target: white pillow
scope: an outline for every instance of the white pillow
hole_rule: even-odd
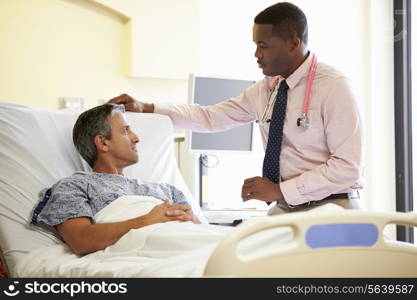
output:
[[[72,142],[72,129],[78,115],[76,112],[67,110],[48,110],[1,102],[0,103],[0,246],[10,272],[13,276],[13,268],[20,256],[40,247],[51,245],[60,241],[51,234],[29,225],[31,214],[34,207],[38,200],[38,194],[40,190],[53,184],[60,179],[70,175],[77,170],[90,171],[88,164],[80,157]],[[167,182],[182,190],[193,207],[194,212],[200,219],[205,220],[198,204],[194,200],[180,173],[175,161],[172,130],[172,123],[168,117],[154,114],[127,113],[127,117],[133,130],[137,133],[141,140],[138,147],[140,162],[125,169],[125,174],[132,178],[139,178],[146,181]]]

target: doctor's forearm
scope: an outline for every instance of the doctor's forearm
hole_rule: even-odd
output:
[[[152,103],[144,103],[143,108],[143,113],[154,113],[154,104]]]
[[[240,106],[232,101],[226,101],[210,106],[191,105],[187,104],[167,105],[155,105],[154,112],[160,114],[169,116],[176,127],[203,132],[221,131],[242,125],[255,120],[255,117],[246,111]]]
[[[349,163],[336,159],[330,159],[327,163],[317,167],[315,169],[305,172],[298,176],[286,181],[281,182],[281,190],[286,201],[291,204],[296,205],[311,201],[323,199],[331,194],[344,192],[352,188],[354,189],[356,184],[360,178],[360,169],[358,169],[357,164]]]

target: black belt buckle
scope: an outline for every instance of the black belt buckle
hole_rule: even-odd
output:
[[[295,211],[309,207],[316,201],[311,201],[298,205],[292,205],[288,203],[284,200],[280,200],[279,202],[278,200],[278,206],[279,206],[284,209],[288,209],[290,211]]]
[[[360,199],[360,196],[359,191],[356,190],[356,191],[351,192],[347,194],[348,196],[347,198],[350,200],[356,199]]]
[[[296,210],[305,208],[309,207],[315,202],[317,201],[308,201],[308,202],[298,205],[292,205],[287,203],[287,206],[291,209]]]

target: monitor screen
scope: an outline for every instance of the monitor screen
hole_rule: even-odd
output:
[[[255,83],[256,81],[208,77],[190,75],[189,85],[189,92],[190,102],[194,104],[198,104],[202,106],[212,105],[240,95],[244,90]],[[253,123],[249,123],[241,126],[230,129],[225,131],[209,133],[191,132],[190,137],[190,151],[205,153],[209,152],[230,151],[241,151],[246,152],[252,150],[252,139]]]

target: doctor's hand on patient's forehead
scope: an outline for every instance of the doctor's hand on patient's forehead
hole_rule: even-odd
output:
[[[129,95],[127,94],[122,94],[109,100],[107,103],[118,104],[122,104],[124,105],[126,110],[129,111],[143,113],[153,113],[154,108],[152,104],[141,102],[135,99]]]
[[[109,100],[108,103],[116,104],[120,104],[124,105],[126,110],[131,111],[138,112],[142,112],[143,106],[142,108],[143,105],[135,99],[127,94],[122,94]]]

